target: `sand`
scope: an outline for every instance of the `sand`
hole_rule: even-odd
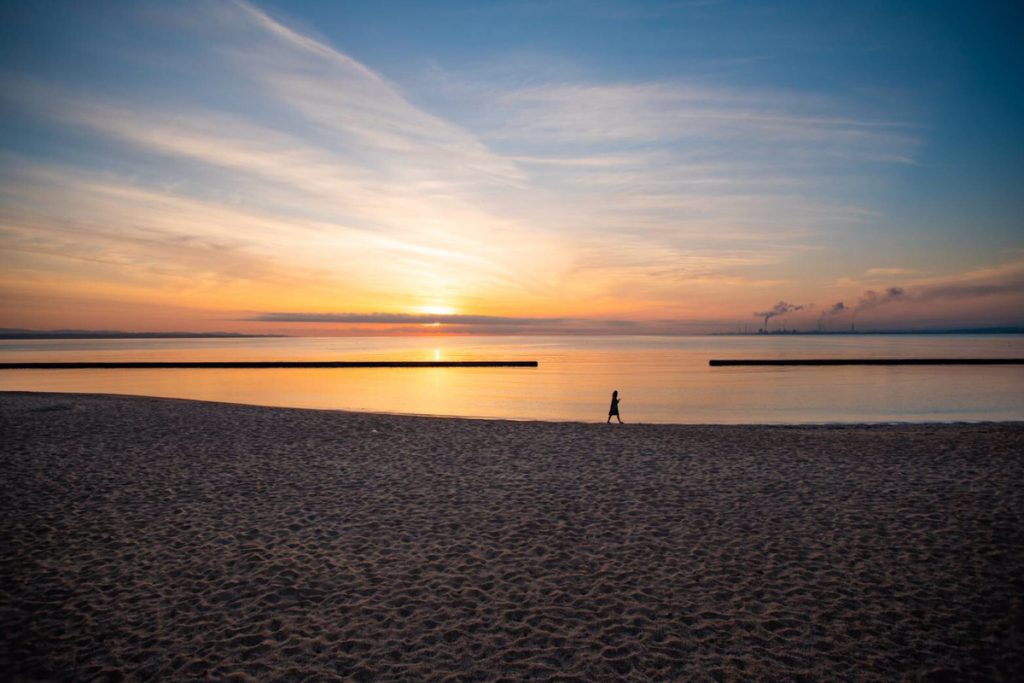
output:
[[[1018,680],[1024,670],[1024,424],[783,427],[627,425],[460,420],[286,409],[114,396],[0,393],[0,549],[0,671],[5,679],[420,680],[668,681],[673,680]]]

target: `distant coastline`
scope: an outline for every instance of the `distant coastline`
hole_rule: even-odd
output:
[[[725,332],[710,333],[710,336],[778,336],[785,335],[808,336],[853,336],[876,335],[933,335],[964,334],[1024,334],[1024,327],[1018,326],[1003,326],[1001,327],[931,329],[879,330],[847,330],[835,331],[790,329]]]
[[[158,339],[162,338],[175,339],[206,338],[281,338],[289,335],[271,334],[252,334],[221,332],[142,332],[71,330],[48,330],[0,329],[0,340],[101,339]]]
[[[0,328],[0,340],[94,340],[117,339],[238,339],[261,338],[290,338],[295,335],[222,332],[195,332],[173,331],[137,332],[114,330],[36,330],[12,328]],[[836,331],[791,329],[714,332],[696,336],[862,336],[881,335],[910,335],[989,334],[993,335],[1014,334],[1024,334],[1024,326],[1002,326],[996,327],[933,329],[870,330],[844,330]],[[690,336],[692,335],[674,335],[655,335],[656,336]]]

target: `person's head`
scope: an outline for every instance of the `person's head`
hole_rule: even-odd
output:
[[[613,397],[617,397],[618,392],[617,390],[613,390]]]

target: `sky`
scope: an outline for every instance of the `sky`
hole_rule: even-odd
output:
[[[0,12],[0,328],[308,334],[679,334],[789,329],[929,329],[1024,325],[1024,50],[1017,39],[1024,12],[1011,2],[748,2],[724,0],[631,1],[347,2],[209,0],[204,2],[9,2]]]

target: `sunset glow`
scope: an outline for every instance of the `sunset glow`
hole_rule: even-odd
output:
[[[457,312],[455,308],[447,306],[421,306],[417,308],[417,312],[426,315],[452,315]]]
[[[527,3],[469,4],[284,3],[239,2],[12,5],[5,10],[1,103],[6,124],[0,156],[0,327],[42,329],[209,330],[309,335],[372,334],[682,334],[792,327],[821,330],[976,327],[1024,324],[1023,100],[1009,82],[1021,68],[1020,51],[998,13],[944,14],[930,5],[868,16],[854,4],[808,13],[783,3],[573,3],[539,9]],[[977,29],[970,40],[955,31],[966,22]]]

